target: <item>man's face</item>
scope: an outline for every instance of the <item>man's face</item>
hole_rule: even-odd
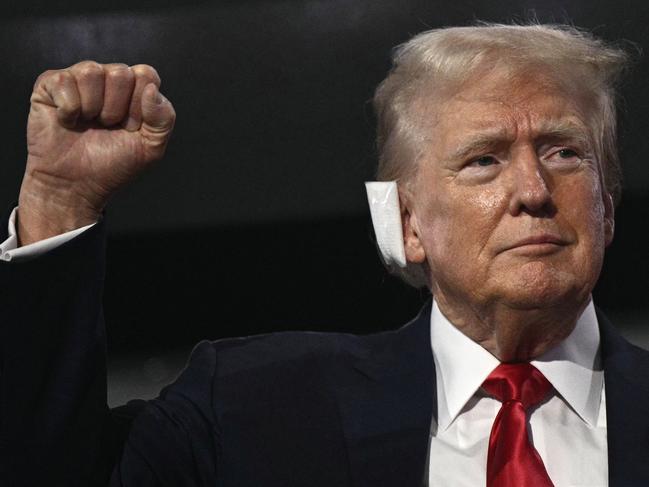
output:
[[[411,187],[404,212],[406,255],[411,262],[428,262],[433,292],[439,301],[464,303],[477,309],[498,303],[517,309],[533,309],[572,303],[576,305],[585,303],[600,273],[604,251],[613,236],[613,208],[609,195],[602,191],[599,164],[596,157],[588,111],[584,103],[564,94],[550,84],[530,80],[513,84],[494,74],[484,77],[435,107],[435,116],[426,133],[428,142]]]

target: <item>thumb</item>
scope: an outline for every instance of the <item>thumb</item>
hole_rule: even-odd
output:
[[[155,84],[151,83],[144,88],[141,99],[142,119],[142,124],[140,128],[140,132],[144,141],[145,145],[148,149],[148,159],[159,159],[164,153],[168,139],[173,129],[176,115],[173,106],[169,100],[161,94]]]

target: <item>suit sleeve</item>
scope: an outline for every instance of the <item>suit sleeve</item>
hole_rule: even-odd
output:
[[[160,487],[165,486],[184,487],[217,486],[217,466],[221,448],[219,425],[213,405],[216,361],[215,347],[210,342],[201,342],[195,349],[186,368],[177,380],[163,390],[158,398],[150,401],[134,421],[120,459],[112,474],[110,487]]]
[[[198,346],[188,366],[178,380],[153,401],[134,401],[110,411],[106,404],[106,348],[102,306],[105,260],[105,224],[100,222],[77,237],[38,257],[25,262],[0,262],[0,455],[0,486],[110,486],[132,487],[215,485],[215,432],[210,411],[210,386],[215,360],[211,345],[207,342]],[[6,238],[7,216],[0,224],[0,241]]]
[[[77,238],[35,259],[23,263],[0,262],[0,417],[0,480],[3,485],[88,485],[106,470],[105,460],[109,455],[102,440],[109,416],[106,404],[106,363],[105,336],[101,305],[104,277],[104,224],[98,224]],[[0,240],[6,238],[7,217],[0,224]]]

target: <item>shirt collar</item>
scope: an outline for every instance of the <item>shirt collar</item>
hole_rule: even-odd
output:
[[[591,426],[595,426],[598,418],[603,382],[603,374],[599,360],[600,333],[592,299],[579,318],[573,332],[558,345],[531,363],[541,371],[563,399],[581,418]],[[471,398],[480,388],[486,377],[501,363],[484,348],[470,339],[449,322],[441,312],[434,299],[431,314],[431,341],[437,381],[437,408],[438,412],[437,425],[438,431],[443,431],[448,428]]]
[[[598,323],[592,299],[579,318],[573,331],[566,339],[531,363],[539,369],[573,410],[586,422],[591,426],[596,426],[598,418],[604,379],[599,350],[600,346],[600,335]]]

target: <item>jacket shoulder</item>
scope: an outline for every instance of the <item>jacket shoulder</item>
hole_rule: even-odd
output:
[[[285,332],[265,335],[200,342],[194,349],[185,368],[174,382],[163,389],[157,399],[148,401],[136,418],[123,454],[123,460],[114,476],[127,478],[132,470],[147,472],[152,468],[157,476],[175,480],[173,485],[195,485],[187,482],[188,472],[198,472],[203,485],[214,484],[217,474],[220,479],[237,478],[254,473],[255,469],[242,471],[241,455],[248,455],[249,463],[262,470],[282,462],[288,463],[304,457],[303,465],[320,454],[341,455],[344,450],[342,438],[338,432],[338,411],[332,390],[331,369],[345,364],[365,347],[366,337],[343,334],[300,332]],[[253,483],[227,483],[223,485],[253,485]],[[252,450],[258,453],[250,457]]]
[[[194,362],[212,365],[215,379],[224,379],[230,376],[240,376],[252,373],[268,373],[275,369],[283,369],[287,367],[306,367],[323,366],[330,362],[342,362],[369,355],[391,332],[384,332],[367,335],[357,335],[345,333],[339,333],[296,331],[290,331],[200,342],[194,349],[190,357],[188,368]]]

